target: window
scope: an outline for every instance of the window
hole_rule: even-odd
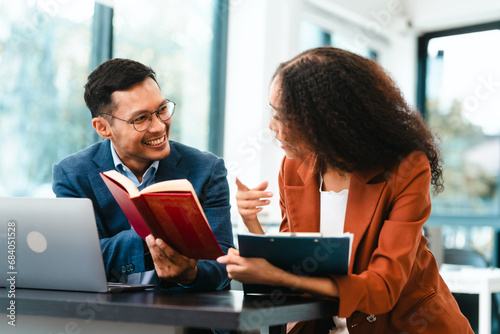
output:
[[[165,97],[177,102],[177,109],[171,130],[171,138],[184,143],[204,150],[208,150],[210,97],[210,75],[212,42],[214,37],[213,29],[213,12],[214,2],[206,0],[186,1],[180,0],[156,1],[152,0],[142,1],[138,7],[137,1],[129,0],[115,1],[114,8],[113,30],[114,34],[113,57],[130,58],[152,67],[156,71],[158,81]]]
[[[55,1],[0,1],[0,69],[2,81],[0,85],[0,117],[1,131],[0,150],[2,154],[0,161],[0,195],[15,196],[42,195],[51,194],[52,165],[63,157],[79,150],[92,142],[90,123],[90,115],[83,100],[83,86],[88,75],[91,40],[91,27],[94,1],[66,2],[60,4]]]
[[[445,170],[446,188],[445,192],[435,199],[433,211],[437,215],[464,216],[500,216],[500,205],[498,193],[498,182],[500,162],[500,114],[498,108],[500,104],[500,67],[497,62],[500,57],[500,29],[479,32],[432,38],[428,43],[426,87],[426,117],[430,126],[442,137],[442,145],[446,166]]]
[[[485,25],[428,34],[421,37],[419,43],[420,62],[419,103],[427,121],[432,130],[441,138],[441,146],[444,162],[445,191],[433,200],[431,222],[459,225],[498,225],[500,210],[499,184],[500,180],[500,90],[500,22]],[[481,235],[483,245],[476,246],[482,251],[492,248],[492,237],[484,239],[484,233],[478,232],[478,227],[460,232],[461,228],[448,228],[449,232],[445,238],[452,247],[466,247],[478,241],[470,239],[475,235]]]
[[[321,46],[331,45],[331,34],[327,31],[318,25],[308,20],[303,19],[300,23],[299,30],[299,49],[302,51]]]
[[[299,47],[301,51],[321,46],[332,46],[350,51],[365,57],[372,59],[377,60],[377,52],[368,45],[349,35],[343,33],[343,29],[337,29],[333,28],[333,31],[324,28],[320,25],[315,23],[307,19],[303,19],[300,23],[299,30]]]
[[[93,0],[70,1],[21,0],[0,2],[0,71],[2,79],[0,86],[0,147],[2,154],[0,161],[0,196],[53,196],[51,188],[53,164],[99,140],[91,126],[91,117],[83,98],[83,88],[90,70],[109,57],[125,57],[140,61],[152,67],[157,74],[162,90],[167,97],[177,102],[178,106],[171,132],[172,139],[181,141],[186,144],[221,155],[223,118],[225,45],[228,4],[226,0],[178,0],[137,2],[125,0],[115,2],[113,10]],[[97,35],[110,31],[106,38]]]

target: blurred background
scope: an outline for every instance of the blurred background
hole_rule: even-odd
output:
[[[410,104],[419,109],[432,129],[440,137],[445,163],[445,192],[433,199],[432,216],[426,226],[438,229],[439,242],[445,248],[462,248],[477,251],[493,266],[498,266],[498,245],[500,222],[500,1],[496,0],[238,0],[95,1],[91,0],[0,0],[0,196],[51,196],[52,165],[65,157],[99,140],[91,126],[90,114],[83,101],[83,86],[90,71],[106,59],[118,57],[132,58],[151,66],[157,73],[159,83],[166,97],[178,103],[170,138],[216,154],[225,158],[232,195],[236,188],[234,182],[236,175],[251,188],[266,179],[275,195],[271,205],[262,212],[261,218],[269,231],[276,230],[280,220],[277,196],[277,175],[282,153],[268,128],[270,117],[268,94],[271,75],[278,64],[306,49],[330,44],[376,60],[390,72]],[[233,221],[235,233],[245,230],[236,211],[233,198]]]

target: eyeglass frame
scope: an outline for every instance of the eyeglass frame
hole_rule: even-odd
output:
[[[157,118],[163,122],[167,121],[172,118],[173,115],[175,111],[176,103],[176,102],[166,99],[164,100],[166,100],[165,104],[163,104],[156,110],[152,112],[146,111],[142,113],[135,117],[132,121],[128,121],[124,119],[105,113],[101,113],[98,117],[105,116],[109,116],[115,119],[117,119],[125,122],[129,124],[133,125],[134,130],[138,132],[143,132],[145,131],[151,126],[152,122],[152,114],[156,114]],[[137,130],[135,123],[136,119],[148,113],[150,114],[149,123],[147,127],[143,130]],[[160,113],[159,113],[162,107],[169,104],[170,103],[174,104],[169,118],[165,119],[160,118]]]

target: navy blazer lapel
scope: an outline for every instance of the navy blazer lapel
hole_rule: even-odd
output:
[[[157,182],[168,180],[177,179],[187,179],[189,176],[189,171],[185,168],[181,168],[179,165],[183,157],[177,149],[175,143],[175,142],[170,141],[170,154],[165,158],[159,162],[158,169],[156,173],[156,178]]]
[[[93,158],[96,165],[96,169],[88,172],[88,178],[97,200],[100,205],[104,206],[110,197],[108,189],[98,173],[115,169],[111,151],[111,142],[106,139],[101,143],[99,148]],[[159,162],[158,169],[156,173],[156,178],[157,182],[174,179],[179,179],[188,178],[189,174],[187,170],[178,166],[182,159],[182,156],[176,148],[174,143],[171,142],[171,150],[169,156]]]
[[[100,171],[105,171],[110,170],[115,168],[113,160],[111,153],[111,144],[110,140],[106,139],[101,143],[100,147],[97,151],[93,158],[93,161],[97,164],[95,165],[99,166]]]

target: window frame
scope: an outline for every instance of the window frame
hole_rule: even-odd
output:
[[[209,125],[207,143],[208,150],[218,156],[223,157],[224,137],[224,127],[226,80],[227,48],[229,12],[230,8],[229,0],[214,0],[213,15],[213,25],[214,37],[212,42],[212,46],[210,68],[210,94],[209,117]],[[114,13],[113,8],[100,3],[96,1],[94,7],[94,13],[92,25],[92,49],[90,57],[90,72],[106,60],[113,58],[113,17]],[[98,141],[100,137],[96,134],[94,134],[95,141]]]
[[[500,29],[500,21],[495,21],[486,23],[456,28],[425,33],[418,37],[417,92],[417,105],[418,109],[422,114],[425,120],[427,116],[426,103],[426,86],[427,64],[427,55],[428,45],[431,39],[436,38],[471,33],[497,29]],[[490,226],[500,231],[500,215],[490,216],[453,216],[437,215],[431,214],[426,224],[433,225],[449,225],[472,226]],[[498,182],[500,187],[500,178]]]

